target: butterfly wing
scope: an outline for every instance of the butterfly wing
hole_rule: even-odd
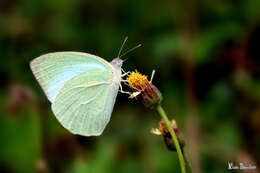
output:
[[[112,68],[110,64],[101,58],[93,55],[84,53],[76,52],[58,52],[56,53],[51,53],[43,55],[31,61],[30,66],[33,73],[43,89],[49,100],[49,101],[53,103],[56,96],[57,96],[58,92],[66,82],[75,76],[85,71],[96,69],[103,69],[107,71],[107,72],[111,72]]]
[[[119,85],[117,84],[111,83],[111,74],[101,69],[94,69],[82,73],[74,77],[67,82],[65,84],[60,90],[57,95],[53,104],[52,105],[52,109],[57,118],[63,126],[71,132],[75,134],[79,134],[85,136],[97,136],[101,134],[109,121],[111,116],[118,90]]]
[[[52,103],[52,109],[56,117],[62,125],[72,133],[86,136],[99,135],[102,133],[107,123],[109,122],[117,94],[119,85],[113,82],[113,66],[103,59],[96,56],[84,53],[74,52],[57,52],[43,55],[33,60],[30,64],[33,73],[49,99]]]

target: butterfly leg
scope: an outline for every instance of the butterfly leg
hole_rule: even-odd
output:
[[[127,94],[131,95],[132,93],[131,92],[123,91],[123,89],[121,83],[119,85],[120,90],[119,88],[119,92],[126,94]]]
[[[126,73],[123,69],[122,67],[121,69],[123,73]]]
[[[136,90],[137,91],[135,91],[131,93],[132,92],[128,92],[126,93],[130,95],[129,98],[132,98],[130,99],[135,98],[140,94],[141,94],[141,90],[138,89],[132,86],[132,88]],[[130,87],[130,86],[127,80],[122,80],[122,82],[126,85]]]
[[[122,77],[126,76],[131,74],[131,72],[127,71],[129,72],[125,72],[123,69],[121,69],[123,73],[121,76]]]
[[[127,85],[130,86],[128,84],[128,80],[121,79],[121,83],[122,82]]]
[[[141,93],[143,90],[141,90],[133,86],[130,86],[128,80],[121,80],[121,82],[122,82],[129,87],[135,90],[136,90],[136,91]]]
[[[121,77],[127,76],[131,74],[131,72],[126,72],[122,74]]]

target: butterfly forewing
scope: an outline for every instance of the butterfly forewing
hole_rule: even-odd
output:
[[[56,53],[51,53],[43,55],[31,61],[30,66],[36,78],[39,82],[44,91],[51,102],[53,102],[61,87],[69,80],[75,76],[85,71],[96,69],[103,69],[111,73],[112,69],[110,64],[104,60],[99,57],[89,54],[77,52],[58,52]]]

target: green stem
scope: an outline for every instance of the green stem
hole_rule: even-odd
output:
[[[186,152],[184,149],[185,148],[182,148],[182,152],[184,157],[186,169],[187,171],[187,173],[192,173],[191,167],[189,161],[187,157]]]
[[[166,114],[164,110],[161,106],[160,103],[157,107],[157,110],[161,116],[164,120],[168,128],[174,142],[177,152],[180,164],[181,170],[182,173],[186,173],[185,163],[181,148],[180,147],[177,137],[174,131]]]

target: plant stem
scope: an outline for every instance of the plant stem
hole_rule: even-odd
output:
[[[168,128],[174,142],[177,152],[180,164],[181,170],[182,173],[186,173],[185,163],[182,151],[179,144],[177,137],[174,131],[166,114],[163,108],[162,108],[160,104],[157,106],[157,110],[158,112],[164,120]]]

